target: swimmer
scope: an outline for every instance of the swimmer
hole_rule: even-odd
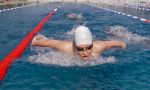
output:
[[[42,35],[38,35],[35,37],[34,38],[31,43],[34,46],[48,47],[53,48],[61,52],[68,54],[68,55],[77,56],[83,60],[93,59],[94,58],[98,58],[102,53],[104,51],[111,48],[116,47],[122,47],[120,48],[124,49],[126,48],[126,44],[124,42],[118,41],[93,41],[91,32],[90,31],[88,27],[82,26],[80,26],[76,28],[74,32],[73,39],[72,41],[62,40],[55,40],[49,39],[45,37]]]
[[[67,15],[67,19],[73,20],[77,20],[82,18],[82,15],[81,14],[71,13]]]

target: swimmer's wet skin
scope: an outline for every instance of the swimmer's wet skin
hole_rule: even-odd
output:
[[[54,40],[45,38],[43,35],[38,35],[33,39],[31,44],[34,46],[48,47],[52,48],[57,49],[57,50],[62,52],[73,56],[74,55],[79,56],[82,60],[86,60],[99,57],[103,51],[114,47],[122,47],[120,48],[124,49],[126,48],[126,44],[124,42],[118,41],[93,41],[91,32],[90,31],[87,27],[83,26],[79,26],[79,28],[78,26],[74,32],[73,39],[73,41]]]

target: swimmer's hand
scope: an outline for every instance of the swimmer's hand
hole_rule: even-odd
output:
[[[126,48],[126,43],[122,42],[121,43],[121,48],[124,49]]]
[[[31,44],[34,46],[39,45],[44,42],[47,38],[40,34],[36,36],[35,36],[32,41]]]

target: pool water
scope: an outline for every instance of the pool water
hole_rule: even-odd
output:
[[[34,47],[30,45],[24,53],[22,57],[17,60],[11,67],[8,72],[0,87],[1,90],[149,90],[150,88],[150,60],[150,31],[150,24],[142,22],[138,20],[123,16],[97,8],[83,4],[65,3],[61,7],[55,15],[44,25],[43,30],[38,33],[46,36],[46,37],[54,39],[68,40],[72,40],[72,32],[76,26],[81,25],[86,25],[91,31],[93,35],[94,40],[119,40],[127,42],[127,48],[124,50],[117,48],[105,51],[99,59],[95,61],[90,61],[84,62],[62,54],[52,49],[41,47]],[[6,12],[0,13],[0,21],[1,19],[0,28],[0,48],[0,58],[1,60],[14,49],[25,36],[47,15],[50,11],[56,7],[56,5],[52,3],[48,4],[43,4],[24,8]],[[66,15],[72,12],[82,14],[83,18],[79,20],[74,21],[66,19]]]

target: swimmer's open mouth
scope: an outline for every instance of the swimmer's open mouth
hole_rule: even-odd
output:
[[[82,56],[83,59],[87,59],[89,57],[87,56]]]

